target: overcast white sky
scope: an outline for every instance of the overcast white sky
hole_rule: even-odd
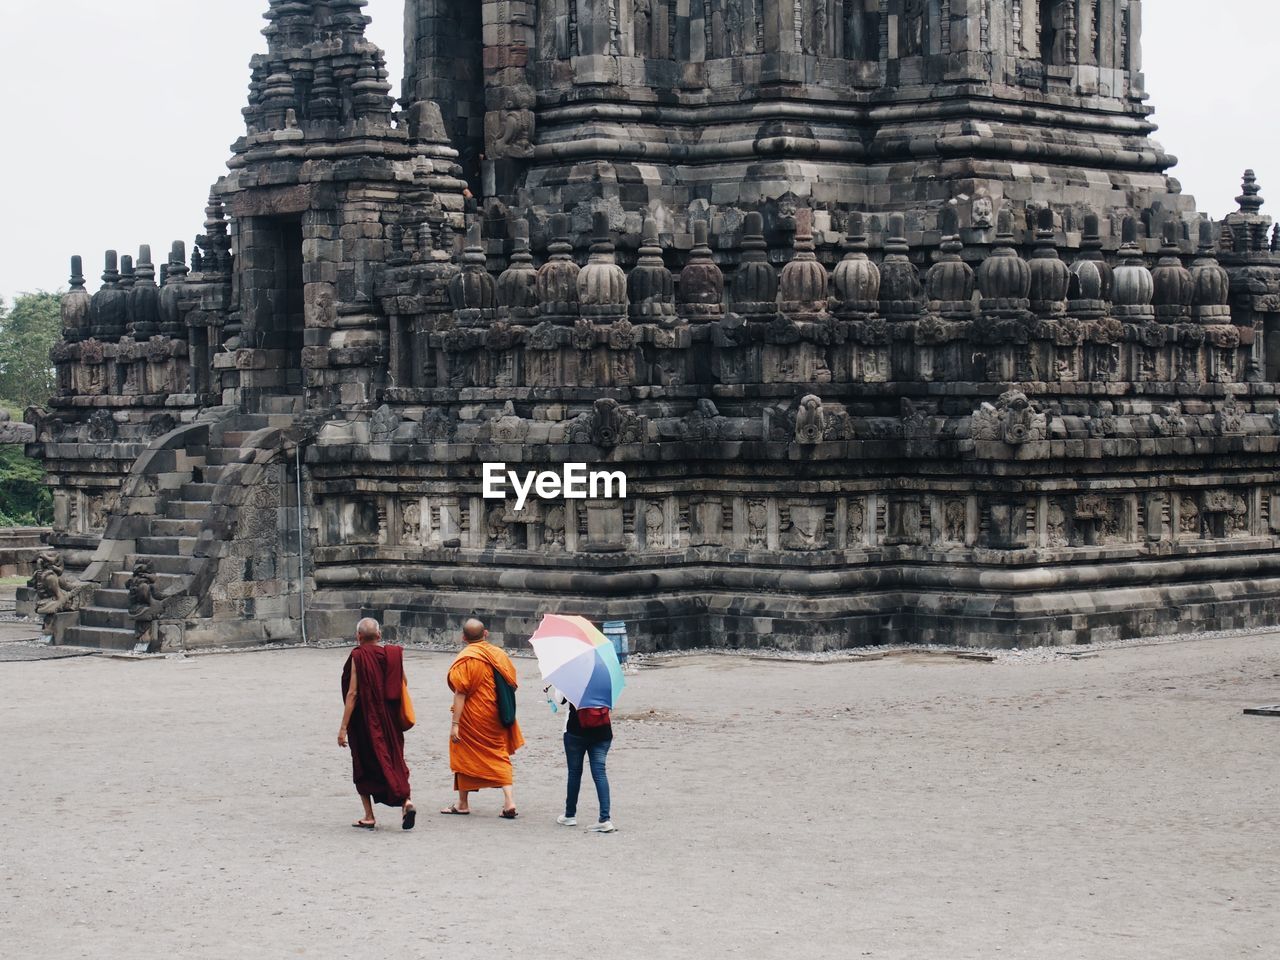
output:
[[[188,242],[201,230],[207,188],[222,172],[230,143],[240,134],[249,56],[265,47],[259,32],[268,0],[45,0],[36,4],[7,0],[0,51],[0,296],[9,302],[16,291],[65,287],[69,255],[81,253],[94,290],[104,248],[136,253],[138,243],[150,242],[158,254],[177,238]],[[1233,208],[1242,169],[1251,165],[1280,212],[1280,129],[1274,104],[1276,46],[1280,38],[1280,5],[1270,0],[1147,0],[1145,45],[1146,73],[1163,144],[1182,160],[1174,173],[1205,211],[1219,217]],[[397,95],[402,62],[402,0],[370,0],[371,37],[387,50]]]

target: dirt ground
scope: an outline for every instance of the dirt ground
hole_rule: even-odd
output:
[[[1242,707],[1280,701],[1280,639],[1212,640],[1110,651],[1093,660],[991,664],[922,657],[830,664],[774,663],[724,657],[690,657],[638,671],[624,695],[609,764],[618,833],[607,837],[556,825],[564,783],[559,721],[544,704],[531,661],[522,661],[521,715],[529,745],[517,758],[518,821],[500,820],[498,793],[481,794],[468,820],[433,814],[448,799],[446,655],[410,652],[407,665],[421,723],[407,738],[420,826],[402,833],[397,812],[381,807],[378,832],[358,832],[348,753],[336,747],[342,650],[299,650],[130,662],[97,657],[0,665],[0,955],[25,960],[192,958],[504,957],[687,958],[1027,958],[1033,960],[1274,957],[1280,904],[1280,720],[1242,716]],[[588,777],[579,813],[585,824],[597,810]]]

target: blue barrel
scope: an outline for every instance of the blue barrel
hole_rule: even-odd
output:
[[[620,663],[625,663],[628,656],[628,646],[626,624],[622,621],[609,621],[602,624],[602,633],[612,642]]]

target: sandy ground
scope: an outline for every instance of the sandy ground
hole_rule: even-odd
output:
[[[497,792],[482,793],[469,820],[430,813],[448,798],[446,656],[411,652],[408,667],[421,721],[407,745],[421,817],[417,831],[404,834],[390,809],[373,835],[348,826],[358,814],[347,752],[337,749],[339,650],[305,650],[130,662],[97,657],[0,665],[0,955],[21,960],[342,957],[840,958],[1090,960],[1275,957],[1280,902],[1280,720],[1241,716],[1242,707],[1280,701],[1280,639],[1220,640],[1118,650],[1084,661],[985,664],[918,656],[833,664],[770,663],[722,657],[686,658],[638,671],[625,695],[609,761],[618,833],[607,837],[555,825],[564,783],[558,727],[523,660],[522,718],[530,746],[517,757],[518,821],[499,820]],[[589,822],[596,804],[588,779],[579,813]]]

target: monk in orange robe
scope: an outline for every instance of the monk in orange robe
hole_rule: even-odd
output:
[[[458,802],[440,813],[456,815],[469,815],[469,793],[480,789],[501,788],[504,798],[502,818],[514,819],[518,816],[513,795],[513,771],[511,757],[525,743],[517,722],[504,726],[500,717],[496,672],[514,689],[517,685],[516,669],[506,653],[488,642],[488,632],[481,620],[471,619],[464,624],[462,636],[465,647],[450,666],[448,684],[453,693],[450,760]]]

